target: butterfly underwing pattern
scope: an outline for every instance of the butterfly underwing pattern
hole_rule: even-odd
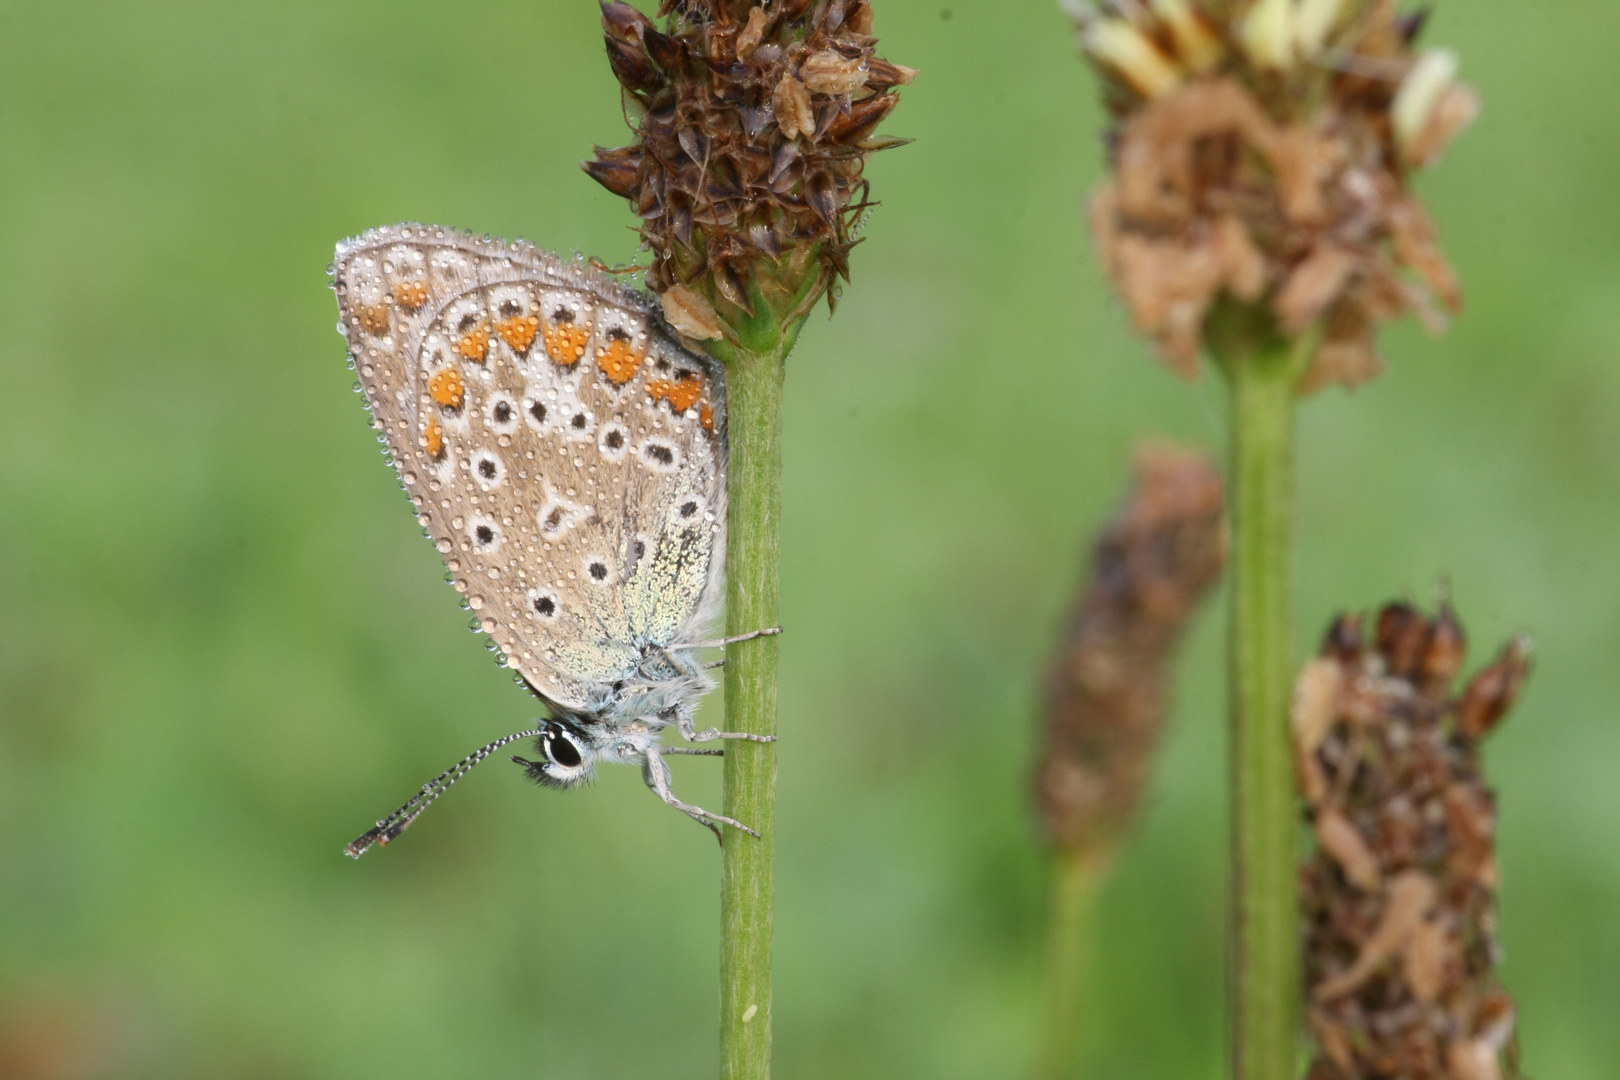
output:
[[[567,261],[522,242],[507,242],[434,226],[407,224],[373,230],[339,245],[332,272],[349,354],[376,428],[427,535],[443,556],[450,579],[497,654],[548,707],[547,722],[489,744],[452,767],[347,849],[352,856],[395,838],[455,780],[502,746],[534,737],[540,760],[513,759],[542,785],[569,788],[586,782],[603,761],[640,765],[647,783],[663,800],[711,828],[748,826],[676,799],[666,754],[718,752],[662,745],[669,727],[691,742],[751,736],[694,728],[693,709],[713,683],[697,653],[722,597],[727,457],[725,373],[715,360],[682,347],[643,294],[576,259]]]

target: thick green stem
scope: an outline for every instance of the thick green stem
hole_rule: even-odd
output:
[[[1298,814],[1289,725],[1289,705],[1293,673],[1292,612],[1295,388],[1299,365],[1290,344],[1265,335],[1239,335],[1229,348],[1216,348],[1232,390],[1229,506],[1232,524],[1230,649],[1232,829],[1231,906],[1232,910],[1231,981],[1233,1076],[1238,1080],[1293,1080],[1297,1067],[1298,1005],[1302,991],[1296,887]]]
[[[769,1080],[772,1035],[771,977],[774,883],[774,815],[776,744],[733,740],[726,745],[724,763],[724,813],[755,828],[760,838],[727,829],[723,845],[721,891],[721,1080]],[[743,325],[739,343],[714,350],[726,362],[730,458],[727,575],[727,620],[728,636],[778,626],[781,483],[781,412],[785,362],[798,327],[785,331],[766,316],[758,326]],[[730,730],[775,735],[777,712],[778,637],[767,636],[729,646],[725,671],[727,726]]]
[[[1046,952],[1046,996],[1042,1045],[1036,1071],[1037,1080],[1072,1080],[1081,1048],[1080,1034],[1088,1001],[1094,949],[1094,902],[1103,874],[1094,862],[1059,852],[1052,861]]]

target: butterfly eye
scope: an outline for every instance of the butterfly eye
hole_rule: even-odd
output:
[[[554,763],[566,769],[576,769],[584,762],[579,748],[565,729],[559,727],[552,731],[548,731],[543,748],[547,756]]]

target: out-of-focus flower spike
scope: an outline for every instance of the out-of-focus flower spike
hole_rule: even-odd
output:
[[[1283,69],[1291,65],[1294,58],[1295,28],[1294,0],[1258,0],[1243,18],[1238,36],[1243,47],[1255,65],[1262,68]]]
[[[1117,75],[1133,90],[1146,99],[1160,98],[1182,84],[1182,74],[1170,59],[1146,36],[1126,20],[1114,18],[1103,18],[1090,21],[1081,29],[1081,45],[1087,53]]]
[[[1450,686],[1461,665],[1465,633],[1448,603],[1431,619],[1405,602],[1388,605],[1379,616],[1375,654],[1337,624],[1320,656],[1305,667],[1296,704],[1295,741],[1316,849],[1299,874],[1305,923],[1304,974],[1310,997],[1309,1020],[1318,1050],[1308,1075],[1313,1080],[1379,1077],[1518,1080],[1512,1051],[1514,1004],[1496,979],[1496,801],[1484,780],[1478,738],[1502,717],[1525,678],[1524,644],[1514,641],[1455,698]]]
[[[1041,827],[1055,851],[1093,867],[1108,865],[1129,830],[1146,786],[1168,702],[1175,642],[1219,576],[1225,561],[1224,488],[1219,470],[1200,454],[1162,445],[1147,445],[1137,450],[1135,491],[1093,544],[1091,574],[1072,611],[1048,677],[1043,747],[1034,782]]]
[[[1202,74],[1214,68],[1224,56],[1224,48],[1220,40],[1185,0],[1151,0],[1153,12],[1168,29],[1178,56],[1184,66],[1193,74]]]
[[[1430,121],[1447,90],[1454,84],[1459,64],[1457,54],[1447,49],[1431,49],[1422,53],[1400,84],[1391,107],[1391,120],[1397,145],[1405,154],[1416,141]]]
[[[1295,12],[1295,41],[1301,58],[1309,59],[1319,53],[1339,21],[1344,5],[1344,0],[1301,0]]]

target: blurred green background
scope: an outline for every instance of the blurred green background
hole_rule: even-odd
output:
[[[592,144],[626,137],[591,1],[211,3],[0,3],[0,1046],[12,1078],[706,1077],[716,1066],[717,851],[709,834],[659,804],[627,768],[572,796],[536,790],[499,763],[476,772],[398,845],[353,864],[341,846],[436,771],[536,712],[472,634],[373,439],[346,365],[324,269],[337,239],[398,219],[431,220],[627,261],[630,215],[577,169]],[[814,316],[792,361],[787,406],[777,1028],[779,1076],[950,1080],[1023,1076],[1032,1055],[1043,883],[1025,806],[1036,684],[1089,534],[1119,493],[1133,440],[1148,432],[1220,447],[1225,403],[1217,380],[1184,386],[1146,356],[1098,278],[1078,209],[1100,166],[1096,96],[1051,1],[878,0],[877,27],[889,57],[923,71],[884,130],[918,139],[870,165],[878,210],[836,319]],[[1525,701],[1488,751],[1501,799],[1502,935],[1530,1073],[1562,1080],[1620,1076],[1620,254],[1614,5],[1482,0],[1440,7],[1426,40],[1458,47],[1486,112],[1423,185],[1470,291],[1470,311],[1439,342],[1405,325],[1386,337],[1390,374],[1353,395],[1331,390],[1303,409],[1299,616],[1304,649],[1333,613],[1450,580],[1480,661],[1515,630],[1536,635],[1538,666]],[[1089,1074],[1113,1078],[1220,1077],[1223,1067],[1223,702],[1218,611],[1207,611],[1187,644],[1173,728],[1142,826],[1105,898]],[[677,765],[686,797],[713,806],[719,770],[698,759]]]

